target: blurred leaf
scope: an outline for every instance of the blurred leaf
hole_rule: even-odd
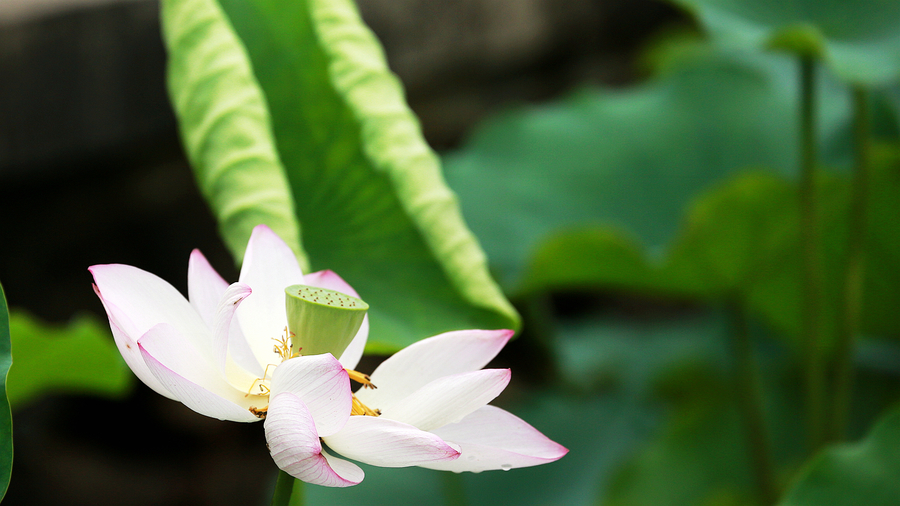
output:
[[[0,501],[5,496],[10,480],[13,462],[13,439],[11,410],[7,392],[8,375],[12,361],[10,335],[10,325],[8,309],[4,291],[0,284],[0,385],[3,391],[0,401]]]
[[[506,287],[520,284],[524,260],[538,241],[561,228],[600,226],[621,230],[656,257],[674,235],[687,205],[697,194],[739,170],[754,166],[771,167],[777,173],[792,174],[796,165],[796,66],[786,58],[770,55],[726,54],[696,47],[692,51],[670,52],[664,73],[646,83],[627,90],[585,90],[560,103],[507,112],[484,123],[461,150],[446,157],[448,179],[457,192],[473,229],[480,236]],[[846,145],[843,128],[847,120],[846,97],[831,85],[825,86],[820,129],[828,147]],[[642,267],[632,261],[628,270],[637,276]],[[634,255],[611,243],[616,255]]]
[[[645,447],[634,460],[620,470],[610,487],[607,500],[603,504],[611,506],[640,506],[662,504],[669,506],[696,505],[709,502],[712,497],[729,497],[742,499],[752,495],[752,479],[747,461],[746,447],[736,406],[730,402],[720,403],[726,396],[720,385],[704,379],[703,390],[712,389],[715,393],[704,398],[691,399],[687,405],[681,406],[660,437]],[[696,387],[686,395],[697,395],[700,389]]]
[[[759,49],[770,47],[820,57],[842,79],[857,83],[875,85],[897,80],[900,75],[900,3],[887,0],[798,0],[794,1],[772,0],[673,0],[696,14],[700,22],[708,29],[714,40],[728,47],[744,49]]]
[[[530,259],[523,277],[521,292],[552,291],[560,289],[617,288],[627,290],[639,290],[656,287],[658,282],[654,269],[645,258],[645,253],[642,246],[622,232],[605,227],[593,227],[581,229],[565,230],[553,234],[541,243]]]
[[[558,335],[555,345],[558,367],[563,380],[572,387],[584,389],[610,383],[637,396],[645,396],[662,372],[684,363],[707,362],[720,363],[726,355],[725,344],[728,330],[728,321],[722,314],[703,312],[698,314],[687,314],[676,317],[629,319],[618,317],[593,317],[578,321],[563,321],[557,328]]]
[[[799,207],[795,185],[771,173],[756,172],[739,175],[705,194],[691,206],[682,230],[674,244],[667,260],[668,268],[682,273],[682,277],[693,285],[698,294],[725,294],[745,290],[785,260],[785,244],[798,236],[797,211]]]
[[[73,393],[97,395],[111,397],[121,397],[129,391],[133,383],[133,375],[119,353],[109,333],[108,327],[97,322],[94,317],[84,316],[78,317],[65,327],[45,324],[23,312],[17,311],[10,315],[10,330],[13,347],[16,351],[16,360],[10,371],[7,385],[9,401],[13,409],[17,409],[40,396],[49,393]]]
[[[351,283],[372,308],[370,350],[391,351],[432,334],[453,329],[518,327],[518,316],[488,274],[485,255],[463,222],[455,197],[444,182],[437,157],[424,142],[416,119],[406,105],[399,81],[388,70],[380,45],[363,24],[351,0],[223,0],[222,4],[248,52],[270,108],[277,147],[295,197],[295,209],[303,230],[303,241],[314,269],[331,268]]]
[[[741,414],[733,378],[722,372],[730,369],[699,363],[671,371],[659,384],[660,393],[674,405],[674,412],[663,429],[615,477],[604,504],[608,506],[640,506],[658,504],[673,506],[716,505],[757,505],[746,429]],[[766,405],[764,409],[770,431],[770,443],[776,476],[788,475],[800,464],[805,449],[801,422],[801,402],[792,373],[770,357],[763,367]]]
[[[854,505],[881,506],[896,505],[900,496],[900,409],[894,409],[876,425],[865,439],[858,443],[835,446],[827,449],[818,455],[803,472],[779,504],[783,506],[823,506]]]
[[[877,157],[870,169],[867,217],[867,233],[865,239],[865,277],[860,325],[864,335],[900,336],[900,321],[896,317],[896,309],[900,303],[900,274],[896,267],[900,261],[900,205],[897,200],[900,190],[900,159],[888,152]],[[847,177],[822,174],[818,187],[822,248],[823,282],[822,331],[829,344],[836,333],[837,312],[840,305],[848,227],[850,187]],[[799,337],[801,325],[800,309],[802,296],[799,234],[787,234],[781,253],[777,253],[768,263],[769,267],[758,272],[747,293],[751,310],[764,318],[786,335]],[[786,223],[797,222],[797,206],[787,206],[781,220]]]
[[[870,176],[866,244],[864,296],[862,308],[862,321],[866,332],[877,335],[900,336],[900,321],[897,317],[897,309],[900,305],[900,257],[900,187],[900,146],[893,146],[880,146],[876,149]]]
[[[168,52],[168,89],[179,123],[183,143],[201,191],[218,218],[220,231],[235,259],[241,260],[253,227],[264,222],[290,245],[307,271],[308,262],[300,244],[299,227],[293,211],[293,200],[271,133],[271,122],[263,93],[253,75],[247,54],[215,0],[163,0],[161,14],[164,38]]]
[[[664,262],[651,262],[635,243],[607,229],[596,228],[559,233],[541,244],[530,263],[524,283],[528,290],[616,289],[705,301],[723,301],[739,295],[753,315],[759,316],[798,348],[801,324],[802,279],[800,257],[798,201],[796,185],[772,173],[755,172],[738,175],[708,191],[695,200]],[[900,336],[900,321],[895,316],[900,299],[900,221],[900,155],[896,149],[879,149],[871,170],[867,221],[865,282],[861,329],[867,335]],[[829,347],[835,338],[848,230],[849,182],[848,176],[822,172],[818,183],[819,207],[824,275],[821,321],[824,346]]]

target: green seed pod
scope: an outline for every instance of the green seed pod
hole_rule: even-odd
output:
[[[331,353],[334,357],[339,358],[358,331],[368,309],[368,304],[357,298],[332,290],[302,285],[293,285],[285,288],[288,326],[292,335],[293,351],[305,355],[313,355]]]

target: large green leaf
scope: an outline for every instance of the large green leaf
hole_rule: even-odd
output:
[[[387,67],[380,45],[361,21],[351,0],[222,0],[222,4],[246,48],[269,107],[277,147],[295,198],[295,209],[303,230],[303,241],[313,268],[333,269],[350,282],[371,306],[372,322],[371,349],[392,350],[437,332],[468,327],[518,327],[518,317],[488,273],[484,253],[463,221],[454,195],[445,185],[437,157],[425,143],[416,120],[406,105],[400,84]]]
[[[306,269],[308,264],[299,240],[299,226],[293,212],[293,200],[271,133],[270,118],[262,91],[255,79],[245,50],[215,0],[162,0],[162,27],[168,54],[168,85],[170,97],[179,121],[182,139],[200,188],[218,218],[221,234],[235,258],[241,260],[253,227],[261,223],[267,224],[291,246]]]
[[[601,225],[623,231],[627,239],[613,242],[635,243],[657,257],[674,236],[688,204],[699,193],[737,171],[756,166],[770,167],[777,173],[792,174],[796,165],[796,67],[786,57],[719,53],[698,47],[663,59],[667,70],[645,84],[626,90],[586,90],[560,103],[509,112],[482,124],[464,148],[446,158],[448,180],[459,193],[465,212],[505,284],[512,287],[520,283],[523,264],[538,242],[561,227]],[[829,149],[847,145],[840,132],[847,119],[846,98],[829,84],[820,127]],[[609,247],[628,256],[617,243]]]
[[[78,317],[64,327],[45,324],[22,312],[16,311],[10,315],[10,327],[13,347],[16,351],[16,360],[9,372],[7,385],[9,402],[14,410],[47,393],[72,393],[97,395],[115,398],[123,397],[131,388],[134,377],[119,353],[106,326],[89,316]]]
[[[786,495],[780,506],[852,506],[864,504],[868,506],[895,506],[900,500],[900,409],[894,409],[874,427],[866,438],[858,443],[837,446],[827,449],[815,458],[799,477]]]
[[[716,41],[730,47],[745,49],[757,49],[772,47],[821,57],[840,77],[848,81],[867,84],[884,84],[900,79],[900,2],[889,0],[692,0],[673,0],[694,12]]]
[[[2,285],[0,285],[0,385],[3,391],[0,397],[0,501],[5,496],[10,480],[13,461],[13,441],[11,408],[7,393],[7,385],[8,373],[12,364],[10,333],[10,325],[8,309]]]

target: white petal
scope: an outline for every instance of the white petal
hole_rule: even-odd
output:
[[[213,337],[213,348],[216,364],[223,376],[229,378],[233,384],[239,385],[250,384],[257,378],[262,378],[264,372],[256,360],[240,329],[239,325],[234,324],[233,317],[241,302],[252,293],[248,285],[241,283],[234,283],[227,288],[218,304],[214,318]]]
[[[354,485],[363,480],[364,472],[354,464],[324,454],[315,426],[312,415],[300,398],[289,392],[282,392],[272,396],[264,426],[270,452],[277,466],[292,476],[306,482],[325,486],[342,487]]]
[[[245,422],[251,422],[259,420],[247,409],[256,399],[246,397],[244,393],[232,387],[206,359],[169,324],[160,324],[153,327],[139,339],[138,344],[142,357],[149,370],[159,382],[181,402],[194,411],[217,419]]]
[[[113,305],[103,300],[95,284],[94,289],[101,301],[107,313],[115,343],[127,365],[142,382],[158,393],[170,399],[176,400],[175,396],[164,387],[149,370],[141,355],[136,339],[126,334],[117,321],[128,318]],[[130,323],[125,326],[134,327]]]
[[[533,427],[511,413],[493,406],[485,406],[471,414],[458,423],[450,424],[433,431],[445,440],[456,442],[461,448],[462,454],[458,460],[423,465],[427,468],[459,472],[466,471],[479,472],[487,470],[508,469],[532,466],[552,462],[564,456],[568,451],[565,447],[549,439]]]
[[[358,392],[358,399],[370,406],[386,406],[408,395],[428,383],[440,377],[481,369],[491,361],[514,333],[508,330],[464,330],[445,333],[417,342],[398,352],[383,362],[370,376],[377,389],[368,389]]]
[[[119,321],[123,331],[131,337],[141,336],[154,326],[161,323],[166,323],[174,327],[199,350],[212,356],[212,331],[190,304],[175,288],[157,276],[132,266],[117,264],[96,265],[89,268],[99,289],[101,297],[117,307],[128,318]]]
[[[282,392],[289,392],[301,399],[315,421],[316,432],[321,436],[330,435],[340,430],[344,425],[349,417],[352,405],[352,396],[348,374],[340,363],[330,354],[309,356],[300,356],[281,363],[275,370],[272,377],[272,395],[277,395]]]
[[[342,278],[332,271],[328,270],[322,270],[304,276],[304,284],[311,286],[333,290],[359,298],[359,294],[347,283]],[[350,369],[354,369],[358,363],[363,354],[369,330],[368,314],[366,315],[359,330],[354,338],[342,354],[339,359],[345,368]]]
[[[329,447],[346,457],[368,464],[383,467],[404,467],[453,460],[459,456],[459,448],[447,443],[434,434],[420,430],[410,425],[381,417],[359,416],[351,416],[342,430],[331,436],[323,438]]]
[[[408,396],[390,405],[382,406],[367,404],[371,409],[381,409],[383,417],[407,423],[423,430],[430,431],[450,423],[455,423],[492,400],[503,391],[510,379],[511,374],[509,369],[488,369],[458,374],[437,379]]]
[[[239,281],[250,286],[253,292],[241,304],[236,314],[244,335],[260,365],[264,368],[278,356],[272,352],[274,342],[270,339],[281,337],[286,326],[285,295],[284,289],[290,285],[303,283],[303,276],[293,251],[267,226],[260,225],[254,228],[246,250]]]
[[[348,484],[341,484],[335,486],[349,486],[360,483],[365,478],[365,473],[360,467],[353,463],[331,455],[322,448],[321,454],[335,473]]]
[[[212,267],[199,250],[195,249],[191,252],[188,269],[188,296],[190,303],[205,322],[209,328],[213,328],[215,315],[218,303],[229,285]]]

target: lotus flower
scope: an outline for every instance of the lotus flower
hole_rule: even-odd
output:
[[[509,369],[482,369],[500,350],[512,335],[512,331],[469,330],[449,332],[420,341],[402,350],[383,362],[369,378],[376,389],[364,388],[357,392],[355,409],[375,416],[353,416],[338,432],[321,437],[328,446],[345,457],[375,466],[388,467],[418,466],[441,470],[478,472],[499,469],[506,470],[543,464],[557,460],[567,453],[567,449],[549,439],[524,421],[502,409],[488,405],[508,384],[510,377]],[[276,395],[272,401],[266,423],[266,436],[276,462],[296,460],[295,454],[307,451],[291,434],[297,403],[291,395]],[[341,461],[340,466],[332,469],[338,478],[333,485],[348,485],[362,481],[363,471],[353,463]]]
[[[304,456],[305,469],[292,474],[308,482],[331,484],[333,469],[342,466],[318,447],[319,437],[337,432],[350,417],[353,401],[347,369],[353,369],[361,356],[368,333],[367,318],[338,359],[327,353],[306,356],[291,354],[286,315],[285,287],[295,284],[311,285],[357,296],[356,292],[336,274],[327,270],[304,276],[291,249],[268,226],[255,227],[246,250],[239,282],[227,285],[198,250],[191,253],[188,271],[189,301],[167,282],[146,271],[126,265],[96,265],[89,268],[94,278],[94,289],[104,305],[118,349],[136,376],[159,394],[178,401],[200,414],[223,420],[254,423],[265,417],[270,398],[279,395],[294,402],[293,429],[301,440],[313,442]]]
[[[285,287],[298,284],[319,287],[357,297],[356,292],[334,272],[324,271],[304,276],[291,249],[269,227],[255,227],[245,254],[239,282],[227,285],[197,249],[191,254],[188,272],[189,301],[167,282],[143,270],[125,265],[95,265],[89,269],[95,280],[94,289],[105,307],[117,347],[134,373],[153,390],[209,417],[250,423],[264,418],[267,443],[278,467],[299,480],[327,486],[349,486],[361,482],[365,473],[355,464],[324,452],[322,441],[343,456],[373,465],[388,467],[418,466],[455,471],[478,471],[531,466],[559,459],[568,451],[510,413],[487,404],[503,390],[510,379],[510,370],[482,369],[508,341],[513,331],[459,331],[442,334],[413,344],[384,361],[370,377],[353,371],[362,355],[368,332],[367,316],[350,342],[333,348],[339,359],[328,353],[302,355],[303,350],[294,351],[293,336],[287,331],[291,300],[286,311]],[[350,390],[350,377],[365,386],[355,395]],[[327,343],[312,343],[311,349],[331,349]]]

